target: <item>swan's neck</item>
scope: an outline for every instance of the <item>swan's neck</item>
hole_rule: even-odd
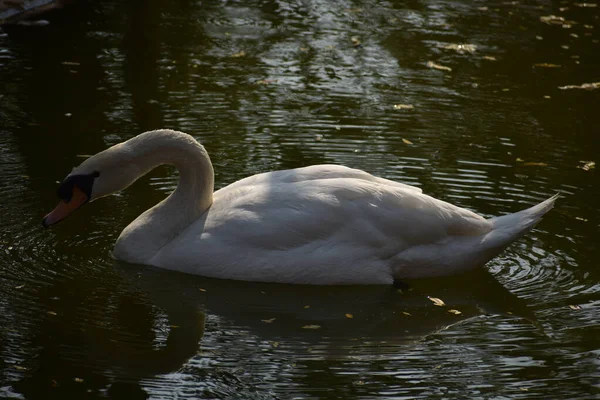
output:
[[[131,157],[129,163],[133,165],[138,178],[157,166],[163,164],[175,165],[179,172],[179,182],[177,188],[164,200],[142,214],[123,230],[115,245],[114,254],[116,258],[129,262],[149,264],[151,259],[160,249],[171,241],[190,225],[201,217],[212,204],[214,185],[214,173],[210,159],[204,148],[189,135],[167,130],[147,132],[124,143],[124,149]]]

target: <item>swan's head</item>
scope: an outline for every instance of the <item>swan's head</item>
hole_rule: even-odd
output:
[[[131,153],[125,145],[118,144],[91,157],[75,168],[62,182],[57,191],[60,202],[54,210],[44,217],[41,225],[48,227],[62,220],[86,203],[123,189],[135,181],[139,175],[139,167],[133,162]]]

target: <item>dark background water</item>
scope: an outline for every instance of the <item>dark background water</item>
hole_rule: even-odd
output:
[[[47,16],[47,27],[4,26],[0,47],[0,397],[40,399],[126,398],[341,398],[554,398],[587,399],[600,396],[600,276],[598,243],[600,208],[598,170],[582,168],[600,154],[600,90],[560,87],[600,82],[600,4],[568,1],[489,2],[427,1],[155,1],[81,1]],[[423,188],[426,193],[489,216],[517,211],[561,191],[557,206],[535,230],[477,272],[452,278],[411,283],[410,291],[384,287],[321,288],[219,281],[114,263],[109,249],[124,225],[176,187],[176,173],[167,167],[157,169],[123,193],[89,205],[53,230],[41,230],[41,217],[55,206],[57,183],[86,156],[149,129],[164,127],[188,131],[206,146],[215,166],[217,188],[257,172],[322,163],[339,163]],[[448,307],[436,307],[426,296],[442,298]]]

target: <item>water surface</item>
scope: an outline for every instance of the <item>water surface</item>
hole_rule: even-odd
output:
[[[579,2],[329,1],[208,1],[204,2],[110,1],[96,4],[81,2],[46,16],[50,24],[38,27],[6,26],[0,38],[0,312],[0,397],[38,399],[124,398],[228,398],[251,399],[296,398],[556,398],[587,399],[600,395],[600,275],[597,246],[600,218],[598,173],[590,162],[598,162],[600,89],[580,85],[600,82],[600,4]],[[426,193],[489,216],[518,211],[560,191],[562,199],[538,227],[480,270],[454,278],[409,283],[409,287],[311,287],[220,281],[116,263],[110,256],[111,245],[127,223],[168,194],[177,185],[176,171],[162,166],[124,192],[89,205],[51,231],[40,228],[41,217],[55,206],[57,182],[87,156],[146,130],[164,127],[187,131],[205,145],[215,166],[217,188],[254,173],[321,163],[338,163],[421,187]],[[441,298],[447,306],[436,306],[428,297]]]

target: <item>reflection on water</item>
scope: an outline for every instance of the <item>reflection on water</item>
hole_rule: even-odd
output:
[[[243,2],[79,2],[47,16],[50,24],[44,27],[5,27],[0,36],[0,327],[0,397],[41,399],[120,398],[468,398],[590,398],[598,395],[600,278],[596,245],[600,216],[597,170],[580,168],[600,154],[597,115],[599,90],[559,88],[598,82],[600,7],[591,2],[412,2],[255,1]],[[173,189],[177,178],[171,169],[159,168],[124,193],[90,204],[52,231],[41,231],[39,220],[55,203],[56,182],[85,157],[145,130],[162,127],[186,130],[205,144],[215,165],[217,188],[256,172],[321,163],[340,163],[421,187],[428,193],[489,216],[514,212],[560,191],[564,196],[537,229],[479,271],[451,279],[409,282],[400,288],[382,287],[320,288],[219,281],[114,263],[109,252],[122,227]],[[436,306],[429,297],[442,299],[446,306]]]

